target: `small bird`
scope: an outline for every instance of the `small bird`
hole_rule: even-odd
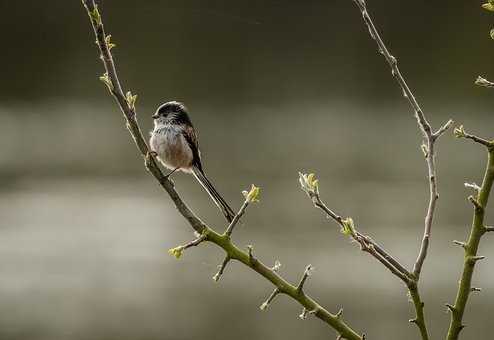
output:
[[[171,101],[160,105],[156,111],[152,116],[154,120],[154,126],[149,142],[151,151],[165,167],[172,171],[166,175],[168,177],[176,171],[180,171],[193,174],[198,181],[210,196],[229,222],[231,222],[235,214],[230,207],[218,192],[206,176],[202,167],[201,156],[196,133],[189,116],[187,109],[184,104],[176,101]]]

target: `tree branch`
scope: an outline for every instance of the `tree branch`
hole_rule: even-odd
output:
[[[428,171],[429,191],[429,202],[424,223],[424,232],[419,252],[412,271],[412,280],[413,284],[408,285],[417,314],[414,322],[419,327],[423,340],[427,340],[429,338],[423,315],[423,303],[420,299],[417,286],[419,281],[422,268],[426,258],[429,246],[433,220],[437,201],[439,197],[437,189],[437,183],[435,161],[435,141],[450,128],[453,122],[450,120],[442,126],[434,133],[431,127],[413,93],[406,82],[399,69],[397,60],[388,50],[368,13],[364,0],[353,0],[360,10],[364,21],[369,31],[370,36],[376,42],[379,52],[383,55],[391,69],[391,72],[401,89],[404,97],[407,99],[414,112],[419,127],[425,139],[423,149],[426,159]]]
[[[226,252],[228,258],[242,263],[268,280],[278,289],[279,293],[287,295],[301,304],[306,310],[315,311],[314,315],[337,331],[343,338],[351,340],[363,340],[363,338],[338,317],[328,311],[308,295],[299,293],[296,287],[288,282],[276,272],[234,245],[227,235],[221,235],[210,228],[195,215],[183,201],[175,189],[173,183],[163,175],[154,158],[150,153],[136,119],[136,114],[134,106],[135,98],[131,94],[128,98],[133,98],[130,103],[123,93],[117,74],[114,62],[110,50],[109,40],[106,35],[100,13],[93,0],[82,0],[88,13],[96,38],[106,72],[102,79],[108,87],[112,95],[116,100],[127,122],[127,127],[139,150],[145,159],[145,166],[167,192],[179,211],[197,233],[204,236],[206,241],[216,244]]]
[[[481,238],[491,228],[484,225],[485,211],[494,180],[494,150],[490,148],[488,154],[488,160],[482,184],[476,198],[474,198],[474,209],[473,220],[468,240],[464,245],[464,265],[454,305],[451,309],[451,320],[447,336],[447,340],[457,340],[461,331],[464,327],[462,321],[465,309],[470,293],[480,289],[471,286],[472,278],[476,263],[484,258],[483,256],[478,256],[477,253]]]
[[[464,138],[469,139],[484,146],[488,148],[489,150],[494,148],[494,141],[490,141],[472,134],[467,133],[464,129],[463,125],[460,125],[460,126],[454,129],[454,135],[458,138]]]
[[[361,233],[356,229],[351,218],[343,219],[340,215],[329,209],[325,203],[321,200],[318,185],[318,181],[313,174],[306,175],[306,174],[299,173],[299,179],[302,188],[313,202],[314,206],[318,208],[340,225],[342,232],[346,234],[359,244],[362,250],[370,254],[390,270],[395,275],[408,285],[411,280],[411,274],[390,254],[368,236]],[[351,222],[351,226],[347,225]]]

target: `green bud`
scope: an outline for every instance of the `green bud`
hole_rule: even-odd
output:
[[[345,218],[347,219],[342,220],[343,225],[340,231],[345,235],[349,236],[353,236],[355,233],[355,228],[353,219],[351,217]]]
[[[135,110],[135,104],[137,97],[137,95],[132,95],[131,91],[128,91],[126,94],[126,99],[128,106],[131,110]]]
[[[113,85],[108,75],[108,73],[104,73],[102,77],[101,75],[99,78],[101,82],[102,81],[108,88],[111,92],[114,88]]]
[[[250,203],[257,202],[259,202],[260,188],[255,186],[253,183],[249,192],[245,191],[242,191],[243,196],[244,196],[246,201]]]
[[[421,149],[425,157],[427,157],[429,152],[427,145],[423,143],[421,146]]]
[[[117,45],[111,42],[111,35],[107,35],[105,38],[105,42],[109,50],[110,50]]]
[[[454,129],[453,132],[456,138],[461,138],[465,137],[465,131],[463,125],[460,125],[460,126]]]
[[[316,177],[314,173],[308,174],[300,173],[299,171],[299,182],[303,190],[310,195],[317,195],[319,194],[318,185],[318,179],[316,179]]]
[[[168,250],[168,253],[173,256],[179,259],[182,255],[184,248],[183,246],[177,246],[179,247],[172,248]]]
[[[101,17],[96,4],[93,10],[94,11],[89,11],[90,16],[97,26],[101,25]]]

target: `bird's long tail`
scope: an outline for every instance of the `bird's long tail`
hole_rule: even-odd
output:
[[[203,187],[210,196],[214,202],[222,212],[229,223],[232,221],[235,214],[231,207],[230,207],[214,187],[202,170],[194,166],[192,170],[195,177],[198,181]]]

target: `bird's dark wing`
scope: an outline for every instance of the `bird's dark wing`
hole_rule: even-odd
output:
[[[192,126],[188,126],[183,129],[183,135],[192,151],[193,155],[193,158],[192,165],[197,167],[201,172],[203,171],[202,166],[199,148],[198,141],[194,128]]]

